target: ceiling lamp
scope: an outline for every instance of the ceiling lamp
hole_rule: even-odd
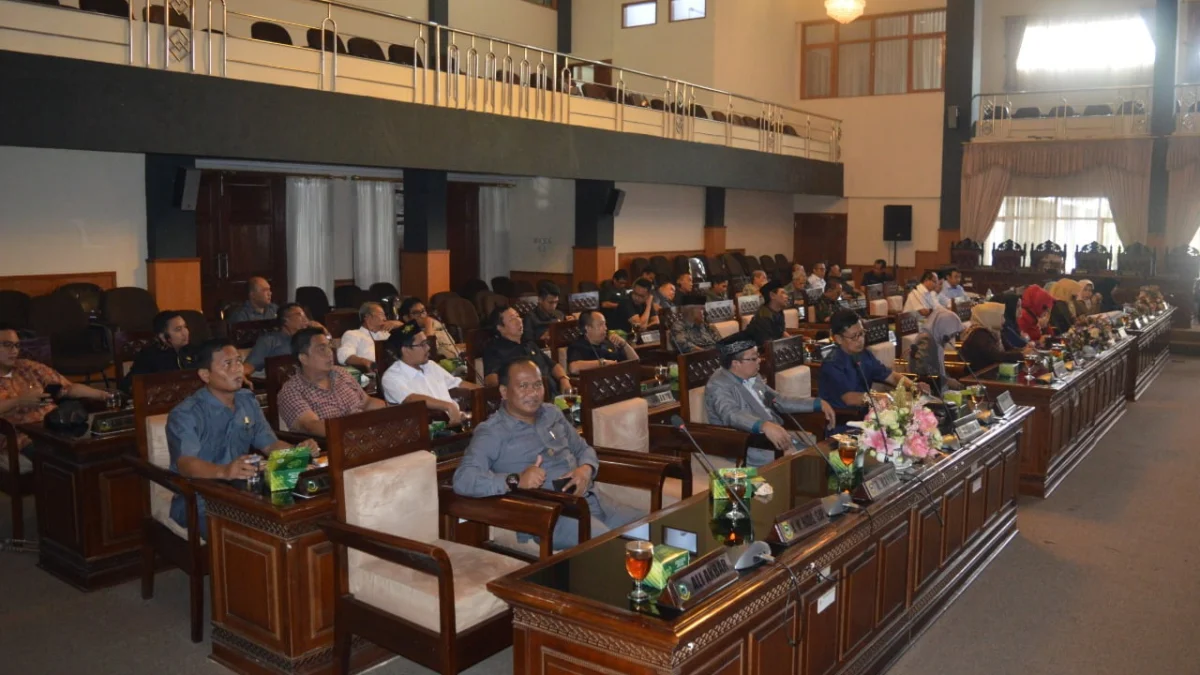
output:
[[[825,0],[824,5],[828,16],[842,24],[847,24],[858,18],[863,14],[865,7],[865,0]]]

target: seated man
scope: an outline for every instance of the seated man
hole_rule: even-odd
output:
[[[823,293],[812,306],[810,320],[815,323],[829,323],[832,316],[842,308],[840,304],[842,288],[841,282],[832,278],[827,283]]]
[[[740,295],[744,296],[761,294],[761,289],[768,284],[769,278],[763,270],[753,270],[750,282],[744,285]]]
[[[654,301],[659,309],[672,309],[675,307],[676,287],[669,279],[661,279],[658,284],[657,289],[654,294]]]
[[[763,303],[753,318],[746,327],[745,331],[756,344],[761,346],[767,342],[781,339],[786,336],[784,309],[790,306],[790,297],[786,289],[777,282],[770,282],[762,287]]]
[[[579,322],[583,332],[579,338],[569,346],[567,352],[568,368],[571,375],[577,375],[582,371],[631,360],[638,361],[640,356],[630,344],[615,333],[608,333],[606,321],[602,313],[595,310],[585,310],[580,314]]]
[[[675,288],[677,295],[682,296],[693,294],[693,276],[688,272],[684,272],[684,273],[677,275],[675,282]]]
[[[955,268],[950,268],[946,273],[946,277],[941,285],[939,296],[940,303],[947,308],[953,308],[955,302],[960,304],[969,302],[970,298],[962,285],[962,273]]]
[[[169,413],[166,430],[171,470],[190,478],[241,480],[249,478],[259,470],[253,454],[246,451],[251,448],[265,453],[294,446],[278,439],[268,424],[252,391],[243,387],[244,375],[242,359],[236,347],[230,341],[217,339],[207,342],[198,349],[196,360],[199,376],[206,385],[180,403]],[[188,527],[185,500],[177,494],[172,500],[170,516],[182,527]],[[199,528],[202,535],[208,536],[205,501],[198,498]],[[315,454],[319,449],[310,438],[302,444]]]
[[[944,305],[936,293],[939,283],[937,273],[932,271],[926,271],[922,276],[920,283],[914,287],[907,297],[903,308],[904,312],[916,311],[923,317],[927,317],[933,310]]]
[[[630,283],[628,270],[620,269],[613,273],[612,277],[611,284],[601,291],[599,296],[600,308],[604,311],[615,310],[619,305],[620,299],[627,294]]]
[[[831,322],[831,336],[837,346],[825,359],[820,366],[818,391],[823,400],[834,407],[864,407],[869,405],[868,393],[874,383],[885,383],[893,387],[902,385],[910,388],[914,386],[912,381],[886,367],[865,347],[865,331],[859,316],[851,310],[841,310],[833,315]],[[918,388],[928,394],[928,387],[921,383]]]
[[[825,262],[816,262],[813,267],[813,271],[808,278],[807,285],[807,289],[819,289],[823,291],[826,283],[825,278],[827,269]]]
[[[721,367],[709,380],[704,393],[705,407],[710,424],[728,427],[755,434],[764,434],[777,450],[804,449],[816,441],[807,434],[795,435],[784,428],[779,412],[788,413],[824,412],[829,427],[834,425],[834,414],[831,407],[819,399],[782,396],[759,378],[759,352],[751,336],[745,332],[732,334],[719,343]],[[747,452],[747,465],[761,467],[774,459],[774,453],[766,449],[752,448]]]
[[[706,323],[704,311],[705,300],[703,296],[684,296],[681,302],[680,318],[671,329],[671,341],[678,353],[682,354],[714,348],[721,338],[719,332],[710,324]]]
[[[311,327],[297,331],[292,337],[290,346],[299,363],[299,369],[281,388],[277,397],[280,421],[291,431],[322,437],[326,435],[325,420],[386,407],[385,401],[368,396],[352,375],[342,368],[335,365],[331,342],[323,329]]]
[[[401,322],[386,319],[384,308],[377,302],[366,302],[359,309],[360,327],[346,332],[342,335],[340,344],[337,350],[338,363],[366,372],[373,368],[375,360],[375,341],[388,339],[391,330],[399,326]]]
[[[278,306],[271,303],[272,293],[270,283],[262,277],[253,277],[247,282],[248,294],[248,299],[243,305],[235,309],[225,317],[227,323],[232,324],[250,321],[272,320],[277,318]]]
[[[48,366],[36,361],[19,358],[20,348],[20,338],[16,328],[0,323],[0,417],[14,425],[41,422],[45,416],[56,408],[55,399],[74,398],[111,401],[112,394],[83,384],[72,382]],[[18,431],[17,438],[19,448],[27,457],[32,455],[32,440]],[[0,462],[6,461],[3,453],[5,442],[4,438],[0,436]],[[46,392],[46,387],[55,385],[61,388],[56,395]],[[19,467],[9,467],[10,471],[17,472]]]
[[[524,319],[524,341],[538,342],[544,338],[551,323],[564,320],[564,314],[557,308],[560,300],[560,290],[557,285],[547,282],[541,282],[538,287],[538,301],[536,306]]]
[[[622,526],[646,514],[615,501],[592,489],[599,463],[595,452],[553,404],[544,403],[542,373],[531,360],[516,360],[499,369],[500,391],[503,403],[499,410],[476,428],[453,478],[453,488],[457,494],[470,497],[485,497],[503,494],[517,488],[554,490],[553,481],[562,478],[570,479],[562,489],[586,497],[590,509],[592,537]],[[561,550],[578,544],[578,522],[575,518],[560,517],[553,533],[553,548]],[[530,540],[529,535],[517,535],[520,540]]]
[[[570,380],[560,364],[554,361],[535,343],[522,341],[524,331],[522,318],[516,310],[510,307],[497,307],[489,319],[496,332],[496,337],[487,345],[482,356],[486,386],[496,386],[499,382],[499,374],[502,366],[511,361],[520,359],[531,360],[544,372],[551,374],[551,393],[555,396],[571,388]]]
[[[423,401],[428,409],[444,412],[449,419],[450,426],[459,426],[462,421],[461,411],[448,390],[463,385],[463,381],[449,373],[429,357],[431,343],[418,324],[409,322],[392,331],[387,346],[398,358],[383,375],[381,383],[386,401],[393,404]]]
[[[864,287],[870,285],[881,284],[893,280],[892,276],[886,272],[887,262],[882,259],[876,259],[872,268],[864,273],[862,282]]]
[[[414,321],[421,325],[428,339],[435,345],[434,354],[435,360],[443,358],[455,359],[460,357],[460,352],[453,338],[443,323],[429,313],[425,305],[420,299],[413,297],[408,297],[401,303],[397,313],[399,321],[404,322]]]
[[[616,308],[605,314],[610,329],[623,331],[627,334],[633,333],[634,329],[642,329],[657,326],[659,320],[656,312],[655,304],[651,299],[653,288],[650,282],[640,278],[634,284],[630,292],[621,299]]]
[[[297,303],[287,303],[279,311],[277,316],[281,327],[277,330],[261,334],[246,358],[245,368],[248,375],[252,373],[262,371],[268,358],[285,355],[293,353],[291,342],[293,337],[298,331],[312,327],[324,331],[324,327],[308,318],[305,309]]]
[[[120,389],[127,394],[131,393],[133,376],[138,375],[194,368],[192,351],[189,347],[190,336],[188,327],[185,320],[179,312],[169,310],[157,313],[153,319],[153,330],[155,334],[155,341],[138,352],[129,371],[120,383]]]
[[[786,287],[793,306],[802,306],[806,304],[807,296],[807,275],[803,269],[803,266],[798,266],[800,268],[792,273],[792,280]]]
[[[723,275],[715,275],[711,277],[710,286],[705,294],[707,302],[717,302],[730,299],[728,295],[728,286],[729,282],[728,278]]]

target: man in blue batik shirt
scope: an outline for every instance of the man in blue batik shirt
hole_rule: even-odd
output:
[[[265,418],[253,393],[243,387],[243,361],[236,347],[228,340],[212,340],[201,346],[196,358],[198,373],[205,386],[177,405],[169,414],[166,431],[171,470],[190,478],[244,480],[258,472],[251,447],[265,454],[274,450],[292,447],[290,443],[278,440]],[[171,504],[171,518],[182,527],[188,527],[185,500],[177,494]],[[206,508],[202,499],[198,499],[199,529],[202,535],[207,536]],[[320,450],[310,438],[302,444],[315,454]]]
[[[875,383],[885,383],[894,387],[903,383],[910,388],[914,384],[904,376],[894,372],[882,364],[865,346],[865,331],[860,318],[853,310],[841,310],[831,317],[831,335],[837,346],[821,364],[819,375],[819,396],[832,406],[857,408],[869,405],[868,394],[871,385]],[[918,388],[928,394],[928,385],[918,384]]]

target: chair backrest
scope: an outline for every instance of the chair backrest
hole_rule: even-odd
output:
[[[877,317],[862,320],[864,330],[865,340],[865,345],[869,347],[872,345],[890,341],[888,321],[888,317]]]
[[[770,387],[776,388],[776,375],[789,369],[805,364],[808,356],[804,336],[798,335],[768,342],[764,345],[765,357],[761,369],[761,373]]]
[[[883,300],[885,297],[883,284],[870,284],[865,287],[867,299],[872,301],[877,300]]]
[[[560,350],[565,350],[583,335],[583,330],[577,319],[567,318],[567,319],[549,324],[548,333],[548,340],[551,352],[551,360],[562,364],[565,371],[567,369],[565,358],[559,359]]]
[[[527,295],[525,296],[517,297],[510,302],[510,306],[518,312],[523,318],[535,309],[538,303],[538,297],[535,295]]]
[[[155,342],[157,336],[151,331],[132,331],[118,330],[113,332],[113,353],[117,379],[123,378],[126,373],[125,363],[134,361],[138,353],[143,349]]]
[[[378,301],[382,301],[386,298],[397,298],[401,295],[395,285],[389,282],[376,282],[370,286],[367,293],[372,300]]]
[[[729,271],[722,256],[708,256],[704,257],[706,271],[710,279],[714,275],[718,275],[729,276]]]
[[[67,294],[52,293],[32,298],[30,303],[29,318],[30,327],[38,334],[51,338],[52,342],[66,335],[87,329],[88,317],[75,299]]]
[[[1076,263],[1075,270],[1081,272],[1089,272],[1106,271],[1111,267],[1112,251],[1098,242],[1094,241],[1082,247],[1076,247],[1075,259]]]
[[[131,18],[129,3],[125,0],[80,0],[79,7],[81,10],[111,15],[123,18]]]
[[[361,323],[357,310],[335,310],[327,313],[324,318],[323,324],[329,332],[333,339],[340,339],[345,332],[359,327]]]
[[[424,59],[418,57],[413,46],[393,44],[388,47],[388,59],[390,62],[402,65],[414,66],[419,62],[423,65]]]
[[[580,374],[581,412],[584,438],[592,445],[598,442],[594,440],[597,432],[596,413],[599,409],[620,404],[626,401],[635,399],[645,406],[645,401],[641,398],[640,365],[639,361],[628,361],[584,371]],[[629,428],[624,429],[628,436],[639,437],[643,435],[648,441],[648,425],[645,429]],[[618,449],[637,450],[642,448],[622,447]],[[605,447],[615,447],[610,444]]]
[[[336,49],[338,54],[348,54],[346,47],[340,36],[337,36],[333,31],[328,29],[322,30],[315,28],[309,28],[306,32],[306,40],[308,48],[319,50],[323,48],[328,52],[332,52],[336,41]],[[324,37],[324,43],[322,46],[322,32]]]
[[[459,291],[459,295],[465,299],[473,301],[481,291],[489,291],[491,290],[487,283],[481,279],[473,278],[464,283],[463,287]]]
[[[735,252],[735,257],[740,261],[747,275],[753,276],[752,272],[762,270],[761,265],[759,260],[753,256],[749,256]]]
[[[105,291],[102,297],[101,310],[105,322],[125,330],[136,331],[149,331],[153,329],[153,319],[159,310],[153,295],[145,289],[136,287],[119,287]]]
[[[480,322],[478,311],[472,303],[461,297],[449,297],[444,302],[442,313],[442,320],[448,326],[455,326],[461,331],[467,331],[479,328]]]
[[[737,298],[739,316],[746,322],[758,312],[762,305],[762,295],[744,295]]]
[[[1121,273],[1132,274],[1149,277],[1155,275],[1156,259],[1156,253],[1154,249],[1136,241],[1131,245],[1119,250],[1117,257],[1118,263],[1117,268]]]
[[[189,331],[189,342],[193,345],[198,345],[212,338],[213,336],[213,327],[203,313],[197,310],[179,310],[180,314],[184,319]]]
[[[954,306],[954,312],[964,324],[968,323],[971,318],[971,303],[955,301]]]
[[[376,373],[376,380],[382,393],[382,377],[387,371],[401,356],[388,347],[388,340],[374,340],[374,347],[376,359],[373,365]],[[437,357],[433,356],[430,360],[437,361]]]
[[[918,312],[905,312],[898,315],[896,321],[896,332],[898,336],[914,334],[918,331],[920,316]]]
[[[488,317],[497,307],[504,307],[509,305],[509,297],[490,291],[481,291],[477,294],[475,305],[480,316]]]
[[[5,289],[0,291],[0,316],[3,320],[16,328],[21,329],[29,328],[31,324],[31,316],[30,318],[32,300],[29,295],[19,291]]]
[[[452,291],[441,291],[430,297],[427,308],[435,313],[439,318],[443,318],[443,312],[446,300],[452,297],[460,297]]]
[[[673,281],[675,276],[672,264],[665,256],[659,255],[655,255],[650,258],[650,268],[654,271],[656,278],[659,282],[666,280]]]
[[[355,284],[339,285],[334,288],[334,303],[337,308],[358,310],[362,303],[370,299],[369,295]]]
[[[643,257],[635,257],[630,262],[629,269],[631,280],[636,280],[643,272],[645,268],[650,266],[649,260]]]
[[[759,255],[759,261],[761,268],[771,276],[775,275],[778,269],[775,259],[773,256],[766,254]]]
[[[299,364],[298,357],[289,354],[266,358],[265,365],[267,403],[265,415],[269,424],[277,430],[285,430],[279,414],[278,395],[282,387],[289,379],[295,375]]]
[[[135,440],[139,455],[144,460],[164,468],[169,465],[165,437],[165,424],[159,429],[149,429],[148,418],[168,414],[174,407],[204,386],[197,370],[181,370],[134,376],[132,389],[134,406]]]
[[[287,45],[292,45],[294,44],[289,32],[282,26],[274,23],[263,21],[257,21],[251,24],[251,38],[257,40],[270,42]]]
[[[968,238],[951,244],[951,262],[960,269],[974,269],[978,267],[982,261],[983,249],[983,245]]]
[[[749,273],[740,262],[733,254],[727,252],[720,255],[723,261],[729,276],[734,277],[744,276]]]
[[[595,282],[589,281],[580,281],[578,284],[578,288],[579,292],[583,293],[598,292],[600,287]]]
[[[35,361],[51,367],[53,367],[53,353],[51,343],[49,338],[42,336],[31,336],[21,335],[20,344],[20,350],[17,358]]]
[[[1166,274],[1178,276],[1190,279],[1194,279],[1200,276],[1200,253],[1188,245],[1183,245],[1166,251]]]
[[[568,305],[569,313],[577,313],[587,309],[599,309],[599,291],[589,291],[571,294],[568,299]]]
[[[492,340],[497,338],[497,333],[491,326],[486,328],[475,328],[464,331],[464,355],[467,361],[468,380],[481,383],[485,376],[476,365],[476,360],[481,360],[486,347]]]
[[[885,297],[897,296],[901,294],[900,287],[896,281],[885,281],[883,285]]]
[[[685,255],[675,255],[672,261],[672,270],[675,277],[679,276],[686,273],[692,273],[691,265],[689,258]]]
[[[96,284],[85,282],[73,282],[57,287],[54,292],[67,294],[74,297],[86,314],[93,316],[98,316],[102,303],[104,290]]]
[[[720,369],[720,357],[717,349],[709,349],[677,355],[680,406],[683,419],[690,423],[703,421],[697,415],[703,416],[703,389],[713,374]]]
[[[491,279],[491,288],[493,292],[508,297],[516,297],[515,283],[508,276],[498,276]]]
[[[992,249],[992,266],[997,269],[1006,270],[1014,270],[1023,266],[1025,255],[1025,248],[1011,239],[1009,239],[997,245],[994,245]]]
[[[330,308],[328,297],[323,288],[312,286],[303,286],[296,289],[296,302],[304,307],[310,318],[322,323]]]
[[[368,38],[358,37],[350,37],[347,43],[347,48],[350,55],[365,58],[382,61],[386,60],[383,50],[380,44]]]
[[[724,300],[722,301],[709,302],[705,304],[705,321],[710,324],[714,324],[727,321],[737,321],[738,314],[735,309],[733,300]]]
[[[227,329],[227,337],[240,349],[252,348],[261,335],[279,328],[279,320],[271,319],[264,320],[241,322],[229,325]]]
[[[1044,267],[1043,262],[1053,265],[1052,259],[1046,260],[1049,257],[1056,256],[1061,260],[1064,255],[1064,250],[1061,245],[1049,240],[1034,246],[1030,252],[1030,266],[1035,269],[1041,269]],[[1061,262],[1057,266],[1061,271]]]

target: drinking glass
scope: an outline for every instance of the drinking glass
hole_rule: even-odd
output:
[[[744,498],[746,491],[746,474],[742,471],[735,471],[726,476],[728,484],[726,486],[727,491],[736,493],[736,497]],[[725,517],[735,522],[747,516],[741,512],[738,500],[737,502],[732,495],[729,498],[731,505]]]
[[[637,603],[646,602],[650,596],[641,586],[642,581],[648,576],[653,562],[653,544],[648,541],[630,541],[625,548],[625,566],[627,572],[634,582],[634,589],[627,597]]]
[[[657,383],[661,385],[667,383],[669,379],[669,366],[665,365],[659,365],[655,367],[655,376]]]
[[[1033,373],[1033,367],[1037,360],[1037,355],[1033,353],[1028,353],[1024,355],[1024,363],[1026,379],[1028,384],[1032,384],[1034,380]]]
[[[469,431],[471,427],[472,420],[472,416],[471,412],[467,411],[463,411],[460,413],[461,419],[461,428],[463,432]]]

